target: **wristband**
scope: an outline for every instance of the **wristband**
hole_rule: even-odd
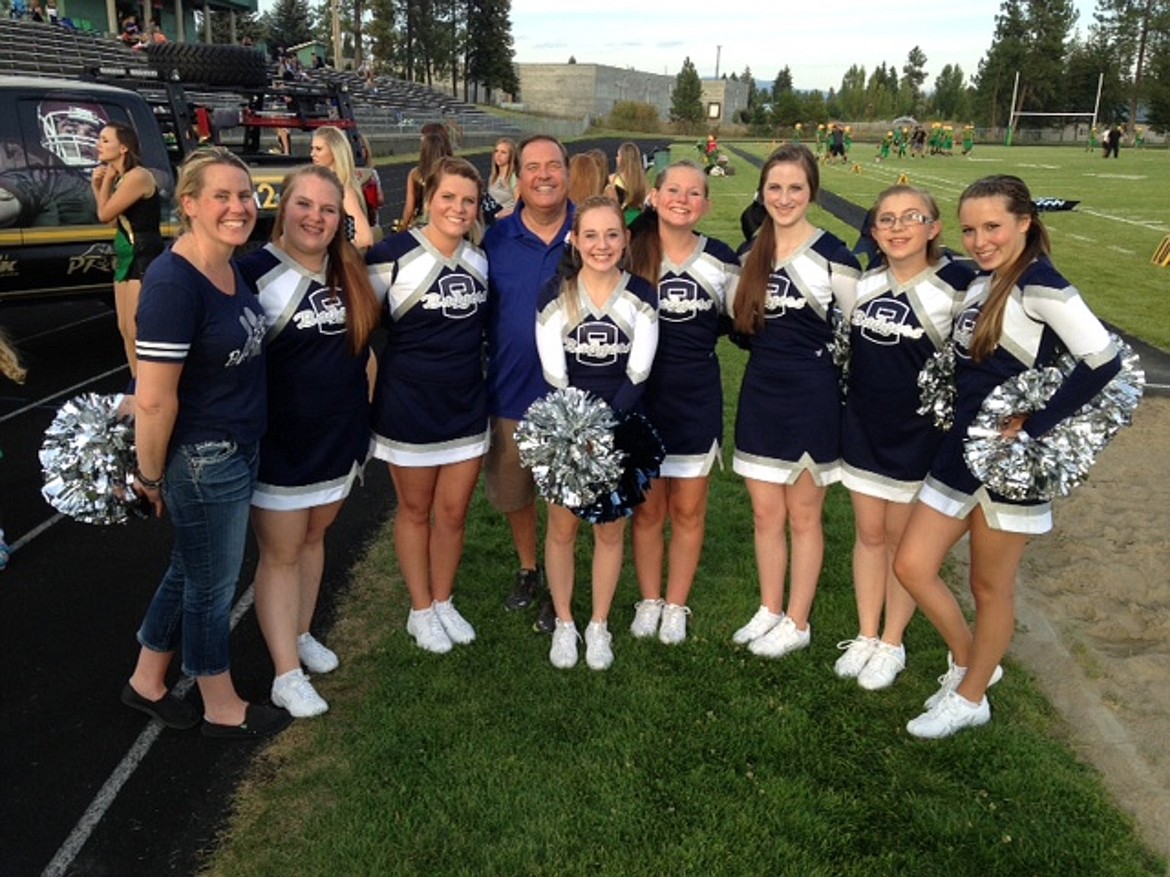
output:
[[[146,489],[157,490],[161,487],[163,480],[162,476],[157,480],[147,478],[141,471],[139,467],[135,466],[133,473],[134,479]]]

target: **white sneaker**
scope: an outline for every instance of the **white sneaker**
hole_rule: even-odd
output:
[[[556,619],[555,628],[552,634],[552,642],[549,654],[550,664],[559,669],[570,669],[576,665],[578,658],[578,644],[579,635],[575,625],[572,621],[566,622]]]
[[[913,736],[924,739],[937,739],[947,737],[962,729],[984,725],[990,721],[990,708],[986,695],[979,704],[974,704],[963,698],[951,689],[940,700],[936,705],[921,715],[909,721],[906,726],[907,732]]]
[[[947,693],[956,689],[962,681],[967,671],[966,667],[957,666],[954,662],[952,654],[948,651],[947,659],[948,663],[948,671],[937,679],[940,685],[939,690],[925,700],[924,705],[927,710],[931,709],[938,704]],[[997,665],[988,683],[988,689],[1003,677],[1002,666]]]
[[[642,639],[654,636],[657,631],[662,614],[664,602],[662,599],[641,600],[635,604],[636,613],[630,628],[630,632],[635,638]]]
[[[905,650],[903,645],[896,646],[883,642],[879,642],[869,661],[857,677],[858,684],[864,689],[873,691],[887,688],[892,685],[898,675],[905,667]]]
[[[411,610],[409,614],[406,629],[414,637],[417,644],[421,649],[440,654],[448,652],[453,648],[452,641],[445,630],[438,614],[433,606],[423,610]]]
[[[432,607],[438,617],[443,629],[452,643],[461,645],[473,642],[476,637],[475,630],[454,606],[452,600],[441,601],[435,601]]]
[[[339,659],[335,652],[325,646],[313,637],[311,633],[304,633],[297,638],[297,649],[300,662],[312,674],[325,674],[337,668],[339,664]]]
[[[658,633],[658,637],[661,642],[668,645],[676,645],[685,641],[687,633],[687,617],[691,614],[691,610],[686,605],[668,604],[663,607],[661,624]]]
[[[593,670],[606,670],[612,665],[614,658],[612,647],[612,636],[608,630],[606,622],[591,621],[586,628],[584,636],[586,647],[586,663]]]
[[[745,645],[767,633],[780,623],[785,617],[783,613],[778,614],[773,613],[764,606],[760,606],[756,613],[749,622],[734,633],[732,640],[734,644]]]
[[[271,690],[271,700],[274,705],[285,709],[293,716],[299,718],[310,717],[322,714],[328,710],[328,704],[316,691],[302,670],[298,668],[275,678]]]
[[[859,635],[855,639],[839,642],[837,648],[846,652],[835,661],[834,672],[839,678],[856,678],[865,666],[877,647],[879,640],[875,637],[866,637]]]
[[[780,658],[792,652],[808,647],[811,640],[811,624],[802,631],[798,630],[790,617],[786,616],[767,633],[751,642],[748,647],[753,654],[764,657],[773,658]]]

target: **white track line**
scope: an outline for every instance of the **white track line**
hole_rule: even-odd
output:
[[[21,344],[33,340],[57,333],[76,326],[82,325],[88,322],[101,319],[110,319],[114,314],[113,310],[108,312],[96,314],[67,323],[57,325],[50,329],[31,335],[19,339]]]
[[[112,805],[119,792],[145,758],[163,728],[162,724],[152,720],[140,734],[121,761],[108,778],[58,851],[42,873],[42,877],[62,877],[70,867],[96,827]],[[230,620],[230,626],[233,630],[252,605],[255,587],[250,585],[234,606]],[[178,697],[183,698],[195,682],[192,677],[185,677],[173,687],[173,693]]]
[[[35,401],[6,415],[0,416],[0,424],[27,412],[41,407],[54,400],[71,394],[93,383],[128,369],[128,365],[124,364],[96,375],[86,380]]]

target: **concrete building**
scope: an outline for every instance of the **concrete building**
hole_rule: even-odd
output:
[[[609,115],[616,102],[632,101],[655,106],[663,123],[669,120],[675,76],[650,73],[627,68],[585,63],[543,64],[516,64],[520,86],[519,103],[528,111],[575,118],[603,118]],[[732,121],[736,111],[747,106],[747,84],[720,79],[703,81],[703,101],[709,123],[716,124]]]

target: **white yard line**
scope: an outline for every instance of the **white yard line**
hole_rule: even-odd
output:
[[[111,807],[119,792],[148,754],[163,728],[159,722],[151,721],[134,742],[126,754],[102,786],[65,841],[42,873],[42,877],[60,877],[67,872],[94,830]],[[252,607],[254,593],[253,586],[249,586],[234,606],[229,625],[233,631],[243,615]],[[172,689],[175,696],[182,699],[194,684],[193,677],[185,677]]]

